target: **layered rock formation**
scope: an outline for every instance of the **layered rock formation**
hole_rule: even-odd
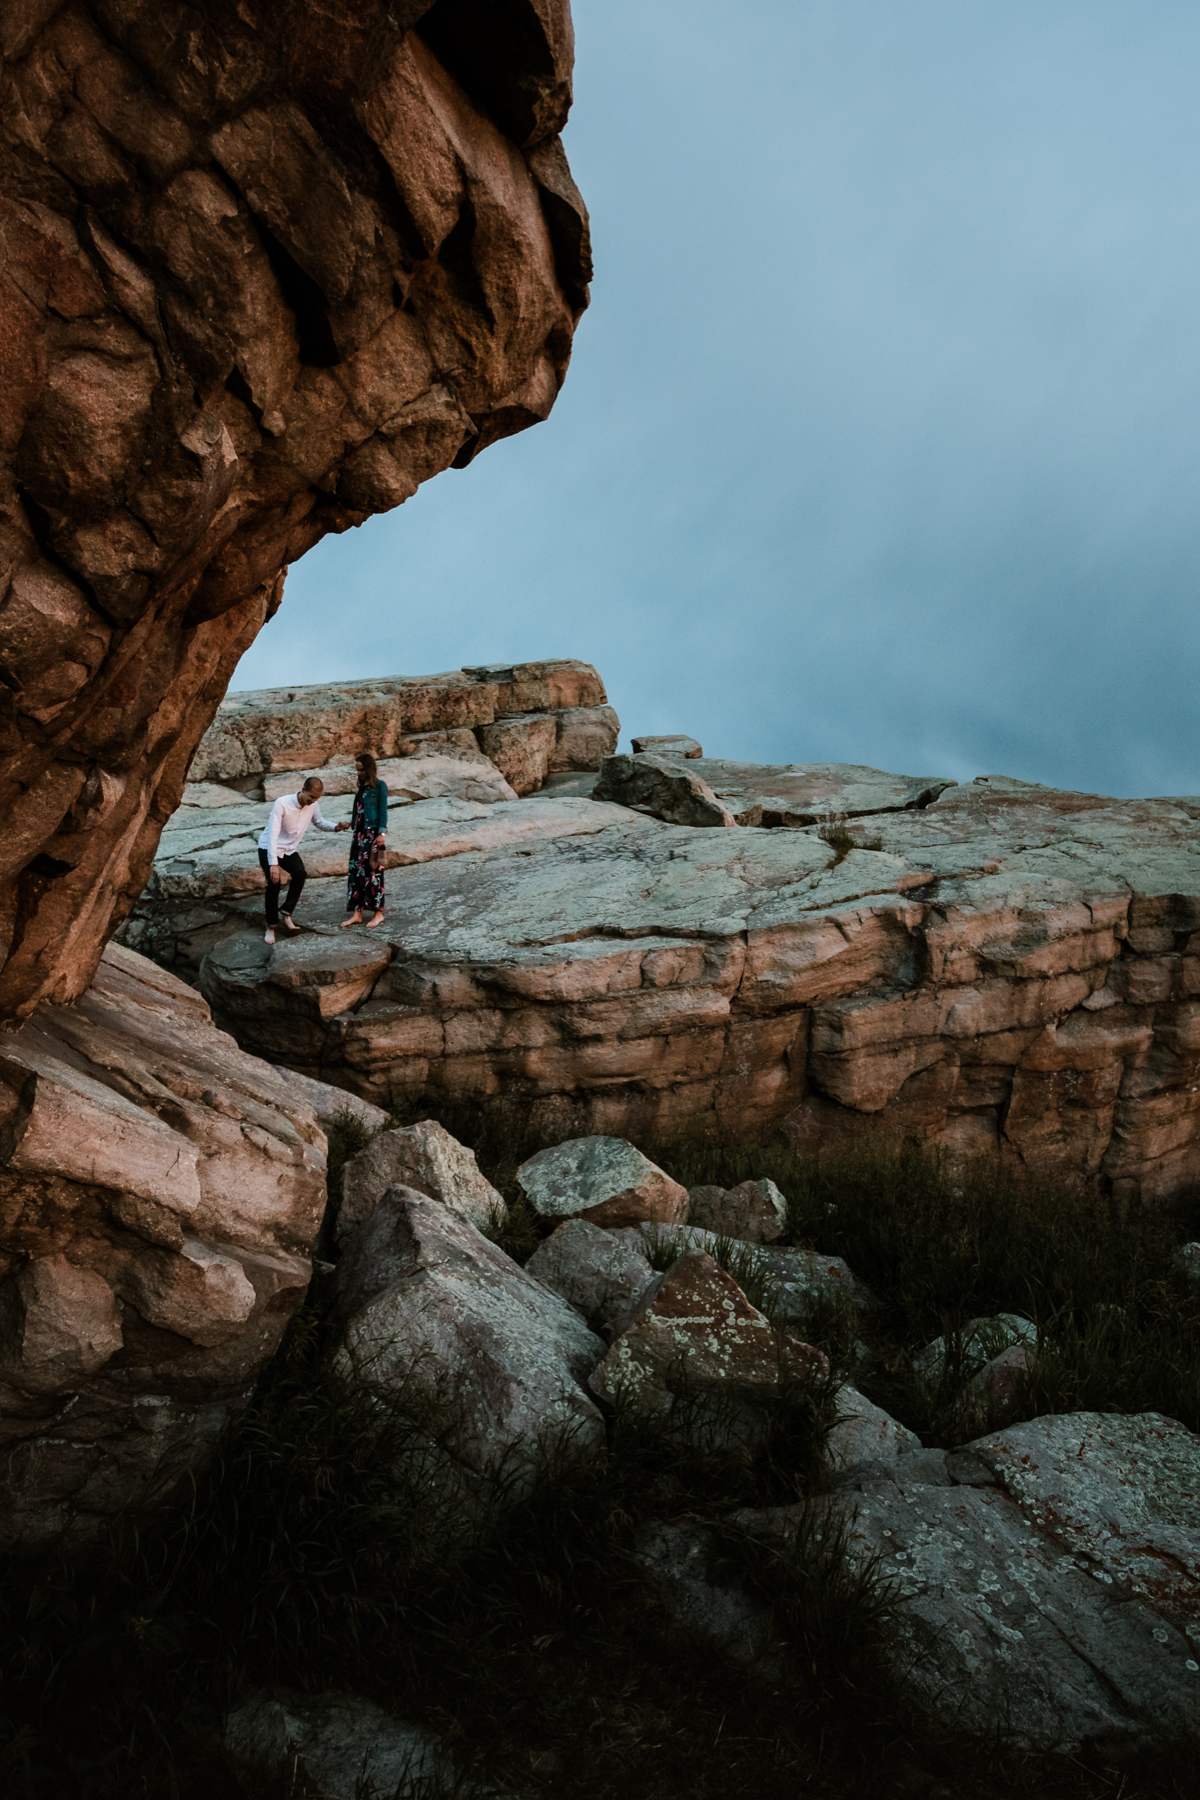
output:
[[[429,676],[380,678],[362,682],[243,692],[226,698],[200,744],[189,775],[189,784],[218,784],[269,799],[291,787],[290,772],[321,773],[329,793],[353,792],[353,759],[361,750],[392,761],[388,785],[402,791],[406,773],[427,757],[478,764],[509,783],[513,793],[527,794],[543,786],[550,773],[598,769],[615,748],[620,726],[596,669],[586,663],[564,660],[514,665],[485,665]],[[513,797],[494,788],[487,798]]]
[[[548,414],[562,379],[590,271],[586,217],[557,137],[570,104],[572,36],[567,0],[331,0],[317,9],[295,0],[17,0],[0,18],[0,147],[4,256],[0,264],[0,814],[0,1018],[84,992],[107,934],[143,885],[163,823],[178,803],[188,765],[242,652],[280,601],[284,566],[322,537],[403,502],[427,477]]]
[[[201,859],[163,861],[158,880],[205,909],[203,930],[172,932],[168,907],[157,907],[163,938],[242,1042],[383,1103],[517,1105],[549,1136],[716,1131],[749,1139],[784,1121],[813,1145],[906,1135],[967,1152],[997,1152],[1033,1170],[1102,1178],[1124,1191],[1167,1194],[1200,1177],[1200,801],[1117,801],[990,778],[928,794],[929,782],[847,770],[845,792],[822,766],[820,813],[837,827],[708,829],[671,825],[609,803],[540,797],[478,809],[487,819],[447,820],[445,800],[414,803],[391,833],[392,858],[386,926],[370,937],[336,932],[345,889],[339,876],[313,881],[304,901],[305,935],[270,952],[251,928],[260,906],[247,840],[211,842]],[[899,808],[845,818],[864,790]],[[766,770],[756,791],[778,794],[779,771]],[[752,807],[756,786],[744,772],[739,791]]]
[[[75,1006],[48,1008],[0,1042],[0,1546],[25,1548],[82,1540],[119,1513],[137,1519],[203,1462],[230,1414],[245,1398],[309,1285],[311,1247],[325,1204],[325,1143],[310,1083],[244,1054],[212,1024],[207,1006],[195,991],[129,951],[111,945],[86,996]]]

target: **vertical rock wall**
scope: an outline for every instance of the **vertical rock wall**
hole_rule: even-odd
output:
[[[0,835],[0,1018],[84,992],[107,937],[139,892],[193,754],[240,656],[281,600],[284,567],[320,539],[403,502],[426,478],[547,415],[563,378],[590,271],[586,215],[557,138],[571,99],[572,34],[567,0],[202,0],[11,0],[0,14]]]

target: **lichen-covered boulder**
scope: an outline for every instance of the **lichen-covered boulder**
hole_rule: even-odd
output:
[[[624,1139],[595,1135],[551,1146],[528,1159],[517,1171],[517,1181],[530,1204],[541,1217],[552,1219],[581,1217],[594,1224],[610,1227],[630,1226],[645,1221],[675,1224],[687,1218],[687,1190]]]
[[[685,1430],[736,1442],[753,1441],[762,1427],[762,1411],[798,1392],[813,1389],[828,1377],[829,1361],[822,1352],[779,1329],[747,1299],[731,1276],[703,1252],[684,1252],[643,1295],[627,1324],[590,1377],[591,1391],[636,1418],[671,1425],[675,1417],[686,1418]]]
[[[1043,1417],[982,1439],[947,1458],[948,1484],[908,1481],[903,1457],[889,1479],[878,1478],[832,1501],[846,1516],[852,1558],[878,1557],[901,1602],[891,1643],[893,1669],[914,1704],[942,1724],[1033,1749],[1069,1750],[1116,1739],[1200,1741],[1200,1438],[1157,1414],[1123,1417],[1087,1413]]]

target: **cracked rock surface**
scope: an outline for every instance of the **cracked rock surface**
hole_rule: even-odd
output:
[[[573,42],[568,0],[327,0],[318,8],[290,0],[16,0],[0,20],[0,694],[0,1018],[83,993],[108,936],[144,883],[163,824],[178,804],[188,766],[241,654],[280,602],[285,567],[320,539],[404,502],[425,479],[546,416],[561,385],[590,275],[587,218],[557,137],[570,107]]]
[[[924,807],[859,815],[849,827],[863,842],[827,844],[818,828],[710,830],[668,824],[610,803],[544,796],[447,815],[462,802],[421,801],[403,811],[389,840],[388,920],[372,937],[336,931],[345,894],[341,874],[311,882],[303,903],[304,935],[269,952],[256,931],[260,902],[251,838],[222,845],[214,813],[210,849],[162,859],[155,880],[179,900],[149,908],[145,927],[193,974],[238,1040],[383,1104],[519,1098],[546,1137],[684,1131],[706,1125],[745,1141],[785,1119],[804,1141],[906,1137],[1003,1157],[1043,1174],[1098,1177],[1123,1193],[1170,1196],[1200,1174],[1200,799],[1116,800],[984,777],[946,790]],[[834,803],[854,792],[862,771],[848,769],[846,796],[821,777]]]

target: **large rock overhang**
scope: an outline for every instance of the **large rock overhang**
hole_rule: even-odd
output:
[[[0,818],[0,1018],[83,993],[105,942],[140,890],[191,760],[240,656],[280,602],[285,567],[319,539],[404,502],[426,478],[547,415],[562,382],[591,272],[586,214],[557,138],[571,101],[572,32],[567,0],[331,0],[316,9],[299,0],[18,0],[0,19],[0,220]]]

